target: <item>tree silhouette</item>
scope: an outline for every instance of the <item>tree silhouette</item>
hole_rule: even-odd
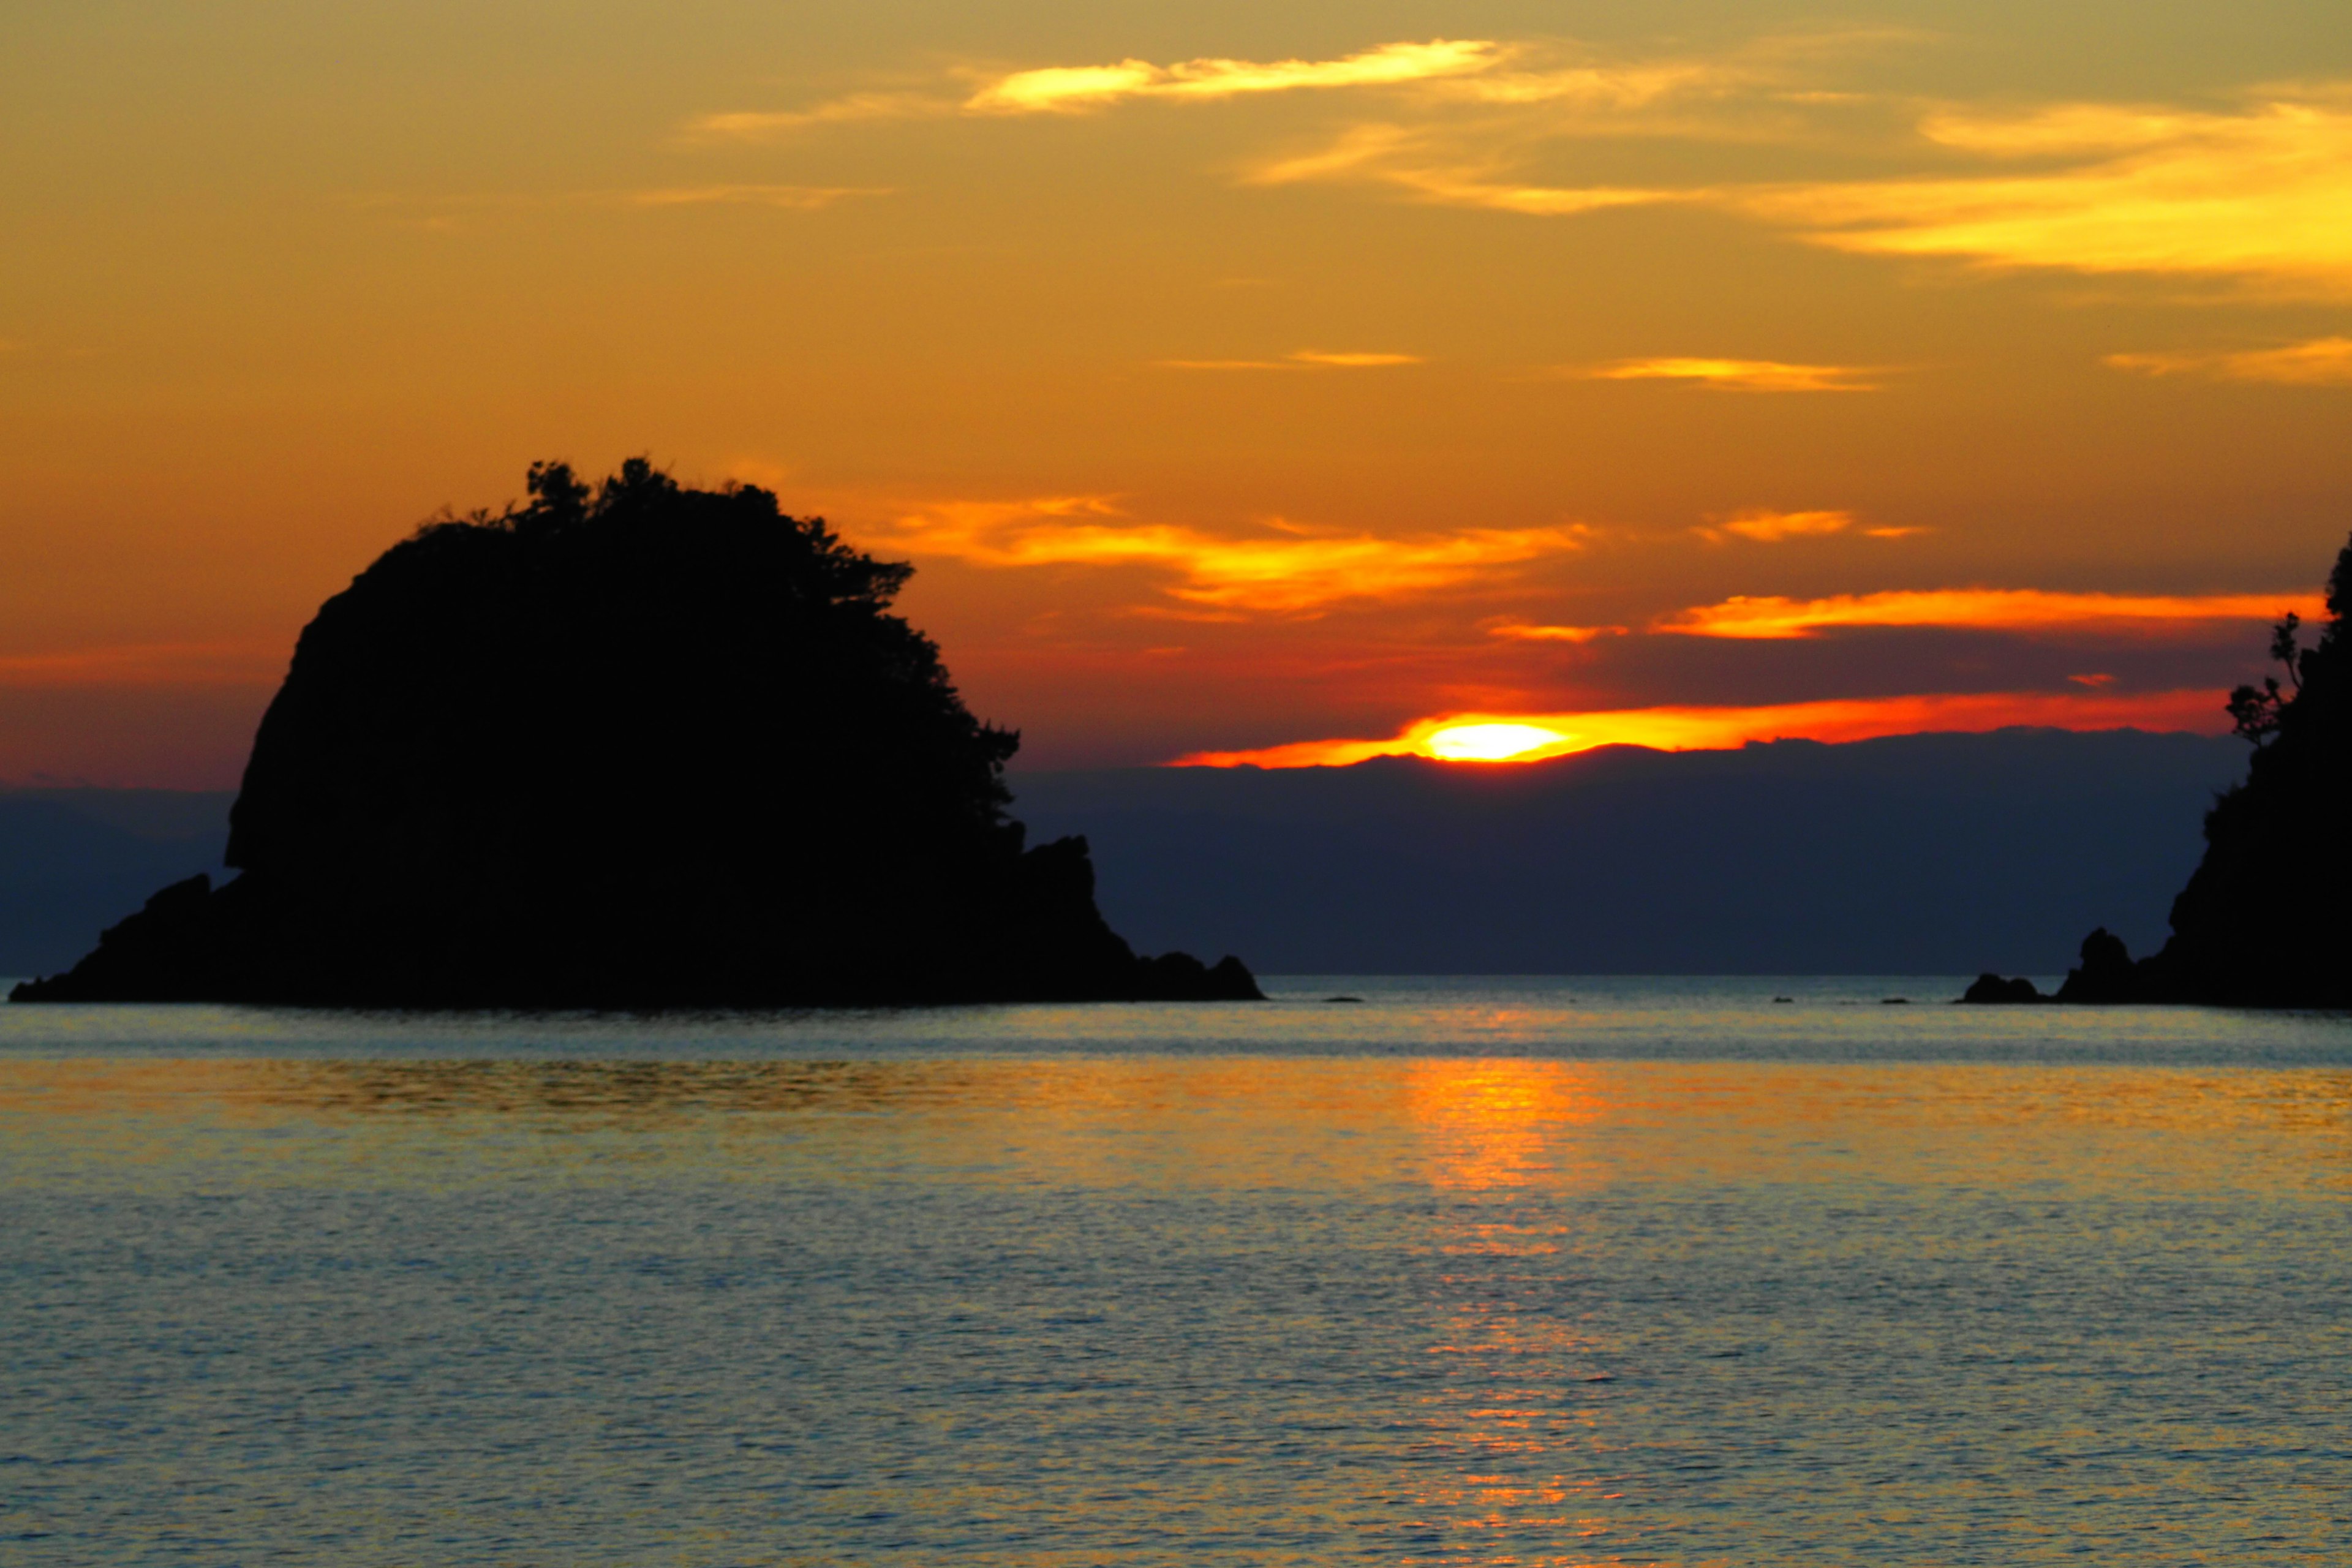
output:
[[[2206,854],[2171,908],[2172,935],[2159,952],[2134,966],[2113,938],[2096,932],[2059,997],[2064,1001],[2175,1000],[2251,1005],[2352,1006],[2352,905],[2342,890],[2352,884],[2352,542],[2337,555],[2327,586],[2328,622],[2307,647],[2300,643],[2301,622],[2290,614],[2274,626],[2269,651],[2287,676],[2236,688],[2227,704],[2237,732],[2253,744],[2246,780],[2219,797],[2205,819]]]

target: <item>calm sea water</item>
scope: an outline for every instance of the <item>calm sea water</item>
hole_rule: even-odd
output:
[[[1019,1008],[679,1019],[356,1016],[210,1008],[0,1008],[0,1560],[14,1564],[1713,1564],[2352,1563],[2352,1019],[2179,1010],[1983,1010],[1943,1006],[1960,982],[1306,979],[1270,1006]]]

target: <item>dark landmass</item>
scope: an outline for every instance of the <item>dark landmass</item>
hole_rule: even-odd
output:
[[[0,975],[24,975],[62,968],[92,947],[100,931],[157,887],[221,867],[227,834],[227,813],[233,795],[173,791],[46,788],[0,790]]]
[[[1113,922],[1145,946],[1213,928],[1276,973],[1956,973],[2041,968],[2100,918],[2152,938],[2198,857],[2197,817],[2242,766],[2242,746],[2225,736],[2019,730],[1985,734],[1924,734],[1837,745],[1787,741],[1731,751],[1668,752],[1619,746],[1526,765],[1473,766],[1392,757],[1339,769],[1132,769],[1013,775],[1022,814],[1043,832],[1086,834],[1102,856],[1101,905]]]
[[[2135,963],[2124,942],[2102,925],[2081,942],[2080,960],[2052,1000],[2069,1004],[2181,1003],[2257,1007],[2352,1008],[2352,635],[2345,629],[2352,606],[2352,544],[2347,544],[2328,581],[2329,620],[2312,647],[2301,647],[2297,619],[2290,615],[2274,630],[2272,651],[2287,676],[2236,689],[2227,704],[2240,737],[2254,746],[2243,781],[2221,795],[2204,816],[2205,853],[2170,908],[2171,936],[2157,952]],[[1978,993],[2004,981],[1989,973],[1962,999],[1997,1001],[2040,999]]]
[[[371,1006],[627,1007],[902,1004],[976,1000],[1243,999],[1260,994],[1238,959],[1207,966],[1181,952],[1139,959],[1097,913],[1088,843],[1074,836],[1027,849],[1001,774],[1019,739],[969,714],[929,642],[887,609],[911,570],[848,550],[817,521],[786,518],[765,490],[692,491],[635,461],[593,494],[560,465],[533,469],[529,507],[432,525],[388,552],[320,610],[261,725],[231,817],[225,862],[243,874],[219,887],[203,874],[164,887],[67,973],[16,987],[14,1001],[202,1000]]]

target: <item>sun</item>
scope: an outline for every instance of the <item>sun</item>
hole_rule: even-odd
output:
[[[1554,731],[1527,724],[1486,723],[1457,726],[1438,731],[1428,736],[1426,744],[1431,756],[1448,761],[1503,761],[1564,742],[1570,738]]]

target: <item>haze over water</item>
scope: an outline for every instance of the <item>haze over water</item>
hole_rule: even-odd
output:
[[[199,1008],[0,1008],[1,1537],[12,1563],[1928,1563],[2352,1562],[2347,1191],[2352,1181],[2352,1020],[2192,1010],[1952,1009],[1959,980],[1274,980],[1275,1006],[1034,1007],[686,1019],[362,1016]]]

